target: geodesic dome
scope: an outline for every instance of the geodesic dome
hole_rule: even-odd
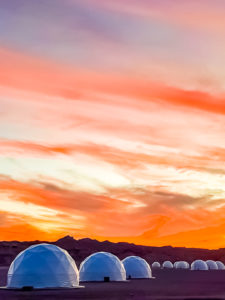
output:
[[[126,274],[127,278],[152,278],[152,274],[151,269],[148,263],[143,258],[136,256],[130,256],[126,258],[122,261],[122,262],[126,271]]]
[[[81,263],[80,268],[79,275],[80,273],[80,281],[104,281],[104,277],[108,277],[110,281],[125,281],[126,279],[126,272],[124,266],[117,256],[107,252],[98,252],[89,256]]]
[[[186,262],[184,261],[179,261],[175,263],[174,267],[177,269],[187,269],[188,267]]]
[[[164,261],[166,262],[163,262],[162,267],[166,269],[172,269],[173,267],[173,266],[172,262],[168,261]]]
[[[186,267],[186,269],[190,269],[190,264],[189,263],[185,261]]]
[[[211,270],[218,270],[218,267],[215,261],[211,260],[207,260],[206,263],[208,265],[208,269]]]
[[[218,265],[218,270],[225,270],[225,265],[220,261],[216,261],[217,267]]]
[[[37,244],[39,245],[34,245],[19,253],[11,264],[8,272],[7,283],[7,288],[22,288],[25,286],[31,286],[34,288],[66,288],[75,287],[79,286],[79,274],[75,262],[66,250],[61,249],[61,248],[54,245],[48,244]]]
[[[155,269],[160,269],[161,267],[160,263],[158,262],[153,262],[152,264],[152,268]]]
[[[208,265],[202,260],[196,260],[192,262],[191,266],[191,270],[208,270]]]

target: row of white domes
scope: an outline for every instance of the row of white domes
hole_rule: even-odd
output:
[[[136,256],[131,256],[126,258],[121,262],[118,257],[110,253],[104,252],[98,252],[89,256],[81,263],[79,271],[78,270],[75,262],[66,250],[51,244],[39,244],[30,247],[18,254],[10,266],[7,278],[7,288],[22,288],[26,287],[41,288],[68,288],[79,287],[79,282],[92,281],[102,281],[106,280],[115,281],[124,281],[128,278],[152,278],[151,268],[145,260]]]
[[[121,261],[118,257],[110,253],[104,252],[98,252],[89,256],[81,263],[79,272],[75,262],[66,250],[51,244],[38,244],[30,247],[18,254],[10,266],[7,278],[7,288],[21,288],[25,287],[42,288],[68,288],[79,287],[79,282],[92,281],[124,281],[128,278],[152,278],[151,268],[145,260],[136,256],[130,256]],[[225,269],[225,267],[222,262],[205,261],[197,260],[192,263],[191,270]],[[185,262],[176,262],[175,268],[189,268],[189,264]],[[162,264],[162,268],[173,268],[173,264],[167,261]],[[152,268],[160,267],[160,263],[156,262],[152,264]],[[211,267],[215,264],[215,268]]]
[[[174,269],[172,268],[178,269],[182,269],[201,270],[225,270],[225,265],[220,261],[207,260],[207,261],[200,260],[196,260],[192,262],[191,267],[190,266],[188,262],[184,261],[180,261],[176,262],[173,264],[172,262],[168,261],[163,262],[162,267],[159,262],[155,262],[152,264],[152,268],[157,269],[161,268],[161,267],[165,269]]]

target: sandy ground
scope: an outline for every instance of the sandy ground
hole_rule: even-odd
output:
[[[132,280],[128,282],[121,283],[117,282],[103,283],[85,283],[85,289],[53,290],[35,290],[30,292],[24,291],[20,291],[0,290],[0,299],[21,299],[25,300],[60,299],[89,299],[102,300],[100,299],[112,300],[117,299],[122,300],[133,299],[131,300],[162,299],[225,299],[225,271],[208,271],[164,270],[160,270],[152,274],[156,277],[156,279],[144,280]],[[7,268],[2,267],[0,270],[0,283],[2,287],[6,282]]]

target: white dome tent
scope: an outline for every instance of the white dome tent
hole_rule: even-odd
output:
[[[190,264],[189,263],[185,261],[186,267],[186,269],[190,269]]]
[[[166,269],[173,269],[173,265],[172,262],[168,261],[164,261],[162,265],[163,268]]]
[[[211,260],[207,260],[206,263],[208,265],[208,269],[211,270],[218,270],[218,267],[215,261]]]
[[[125,281],[126,279],[126,272],[124,267],[122,263],[117,256],[107,252],[98,252],[89,256],[81,263],[80,268],[79,275],[80,273],[80,281]]]
[[[216,261],[217,267],[218,265],[218,270],[225,270],[225,264],[224,266],[223,262],[219,261]]]
[[[11,264],[8,272],[7,283],[7,288],[21,288],[25,287],[42,288],[71,288],[79,286],[79,274],[75,262],[66,250],[61,249],[61,248],[54,245],[48,244],[37,244],[39,245],[34,245],[19,253]]]
[[[158,262],[153,262],[152,264],[152,268],[155,269],[160,269],[161,267],[160,263]]]
[[[191,270],[202,270],[207,271],[208,269],[208,265],[202,260],[196,260],[192,262],[191,266]]]
[[[126,274],[127,278],[152,278],[152,274],[151,269],[148,263],[143,258],[136,256],[130,256],[126,258],[122,261],[122,262],[126,271]]]
[[[175,263],[174,266],[176,269],[187,269],[187,263],[184,261],[179,261]]]

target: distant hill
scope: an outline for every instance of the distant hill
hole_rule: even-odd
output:
[[[162,262],[166,260],[170,260],[174,262],[178,260],[184,260],[191,262],[196,259],[201,259],[205,260],[209,259],[216,260],[222,260],[225,264],[225,247],[217,250],[211,250],[194,248],[176,247],[167,246],[161,247],[142,246],[124,242],[114,243],[107,241],[101,242],[87,238],[77,240],[70,236],[65,236],[65,237],[50,243],[62,247],[60,248],[66,249],[75,260],[78,265],[79,265],[81,261],[91,254],[98,251],[105,251],[110,252],[116,255],[121,259],[122,259],[130,255],[137,255],[143,257],[150,263],[157,261]],[[4,242],[0,242],[0,264],[1,266],[10,264],[17,254],[31,245],[46,242],[45,241],[20,242],[16,241]]]

